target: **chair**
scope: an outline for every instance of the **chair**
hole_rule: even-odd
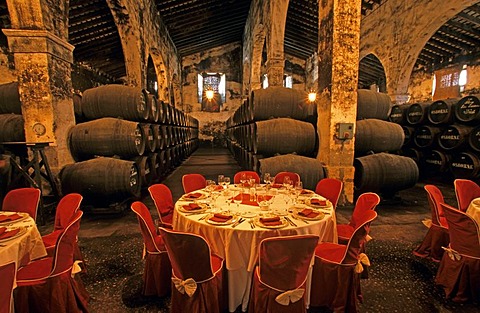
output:
[[[186,174],[182,176],[182,185],[185,193],[189,193],[196,190],[202,189],[206,187],[206,179],[203,175],[194,173],[190,174]]]
[[[28,188],[21,188],[10,190],[5,196],[3,200],[2,209],[3,211],[22,212],[27,213],[35,220],[36,220],[38,208],[40,200],[41,193],[40,189],[36,188],[26,187]]]
[[[137,217],[144,242],[145,252],[145,265],[144,269],[142,294],[146,296],[155,295],[161,297],[169,295],[171,291],[171,266],[164,243],[160,235],[158,235],[152,218],[148,208],[141,202],[137,201],[131,204],[132,211],[137,215]]]
[[[240,184],[241,182],[242,173],[243,174],[245,174],[245,177],[249,177],[254,178],[256,183],[259,184],[262,182],[258,173],[254,171],[239,171],[241,172],[237,172],[234,176],[234,184]]]
[[[155,184],[148,187],[149,194],[153,200],[158,214],[159,222],[159,226],[162,226],[172,228],[172,221],[173,217],[174,205],[172,194],[170,189],[166,185],[162,184]]]
[[[322,178],[317,184],[315,190],[316,193],[324,197],[329,200],[332,204],[335,210],[341,193],[343,188],[343,183],[341,180],[333,178]]]
[[[8,263],[0,266],[0,277],[3,277],[0,280],[0,313],[8,313],[12,312],[12,302],[13,286],[15,278],[16,270],[15,262],[11,262],[13,263]]]
[[[223,312],[226,307],[226,286],[223,285],[224,282],[222,272],[223,268],[223,259],[212,253],[208,244],[203,237],[194,234],[178,232],[164,228],[159,228],[160,233],[164,241],[172,267],[172,285],[171,308],[170,312],[174,313],[185,312],[203,312],[216,313]],[[195,257],[191,256],[193,252]]]
[[[443,203],[441,205],[449,227],[450,243],[445,252],[442,258],[436,275],[435,282],[443,288],[447,298],[457,302],[468,302],[466,301],[480,302],[480,225],[472,218],[467,214],[447,204]]]
[[[78,210],[69,223],[59,236],[55,245],[55,250],[53,256],[48,256],[31,262],[17,271],[17,288],[14,295],[15,299],[15,312],[19,313],[26,312],[88,312],[87,306],[88,298],[88,294],[81,283],[77,275],[73,278],[74,245],[80,226],[80,222],[83,212]]]
[[[290,178],[294,187],[298,181],[301,181],[299,174],[292,172],[288,172],[284,171],[286,172],[280,172],[275,175],[274,180],[274,184],[283,184],[285,176],[286,177],[290,177]]]
[[[458,207],[461,211],[465,212],[473,199],[480,197],[480,186],[474,182],[470,180],[466,179],[455,179],[454,182],[455,193],[457,199]]]
[[[310,305],[314,307],[321,306],[325,306],[336,312],[357,312],[357,301],[363,301],[360,285],[360,274],[363,270],[363,264],[369,265],[368,257],[360,251],[366,240],[370,228],[370,224],[377,216],[377,212],[370,210],[363,214],[359,220],[356,228],[350,239],[346,245],[324,242],[316,246],[315,253],[315,260],[313,268],[311,290]]]
[[[428,258],[438,263],[442,258],[444,251],[443,247],[447,247],[449,243],[449,238],[448,225],[444,215],[443,210],[440,205],[444,200],[443,194],[439,188],[433,185],[425,185],[424,188],[427,192],[431,213],[431,221],[424,222],[429,229],[422,242],[413,252],[414,255],[424,258]]]
[[[301,235],[297,236],[272,237],[262,240],[259,246],[259,263],[254,272],[254,280],[252,286],[248,311],[251,312],[286,312],[284,313],[306,312],[305,291],[307,277],[313,258],[315,248],[319,242],[319,237],[315,235]]]

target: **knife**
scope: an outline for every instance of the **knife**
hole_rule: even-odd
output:
[[[285,218],[291,225],[292,226],[297,227],[297,226],[290,218],[286,216]]]
[[[234,228],[238,225],[244,221],[246,220],[244,218],[240,218],[239,220],[232,225],[232,228]]]

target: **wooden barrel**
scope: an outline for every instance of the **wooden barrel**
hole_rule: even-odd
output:
[[[72,193],[79,193],[86,197],[105,198],[140,197],[140,187],[139,174],[137,166],[133,161],[122,160],[114,158],[101,157],[64,166],[60,172],[61,188],[63,194]]]
[[[417,183],[419,176],[419,170],[417,165],[411,158],[393,154],[382,153],[359,157],[354,159],[354,165],[355,169],[354,182],[355,188],[360,192],[389,192],[401,190],[409,188],[413,186]]]
[[[18,114],[0,114],[0,142],[25,142],[24,121],[23,116]]]
[[[125,158],[129,158],[143,154],[145,150],[145,137],[143,128],[139,123],[135,122],[112,118],[103,118],[79,124],[73,127],[70,132],[69,140],[70,151],[75,160],[83,160],[91,158],[97,155],[104,156],[112,156],[117,155]]]
[[[81,121],[84,118],[83,115],[81,104],[82,100],[82,95],[80,94],[81,93],[75,92],[72,97],[75,117],[78,119],[78,117]]]
[[[133,159],[133,160],[136,164],[138,168],[139,175],[141,187],[148,187],[151,183],[153,179],[153,173],[151,168],[151,164],[150,157],[146,156],[138,156]]]
[[[421,168],[423,164],[423,152],[418,149],[417,149],[409,147],[406,148],[402,148],[401,153],[402,156],[408,157],[415,161],[415,162],[419,168]]]
[[[357,89],[357,120],[366,119],[374,119],[387,120],[389,116],[390,110],[392,105],[391,100],[388,94],[377,92],[367,89]]]
[[[272,86],[264,89],[253,90],[249,99],[250,113],[254,120],[258,121],[281,117],[288,117],[299,120],[305,120],[308,116],[308,108],[311,104],[307,100],[307,96],[306,92],[294,89],[277,86]]]
[[[389,117],[389,121],[394,123],[401,124],[405,124],[406,122],[406,111],[409,106],[408,104],[404,104],[400,105],[393,105],[390,112]]]
[[[427,110],[430,105],[430,102],[426,102],[424,103],[415,103],[410,105],[406,110],[406,120],[408,124],[413,125],[418,125],[423,124],[427,117]]]
[[[252,141],[248,146],[252,147],[251,151],[255,154],[261,154],[265,156],[271,156],[275,154],[282,154],[295,153],[299,155],[312,155],[316,142],[316,134],[313,124],[288,118],[277,118],[274,119],[255,122],[254,134],[245,138]]]
[[[404,134],[404,144],[402,145],[409,145],[413,140],[414,136],[415,128],[407,126],[402,126],[402,127]]]
[[[15,114],[22,115],[20,96],[18,86],[19,88],[18,82],[9,82],[11,83],[1,84],[0,87],[0,114]]]
[[[461,147],[467,143],[469,135],[472,129],[473,128],[463,125],[449,125],[444,128],[438,135],[438,143],[440,147],[446,150],[450,150],[457,149]]]
[[[260,176],[266,173],[269,173],[273,176],[282,171],[288,171],[298,173],[303,183],[304,188],[314,190],[319,180],[325,178],[325,173],[323,165],[320,161],[315,158],[312,158],[292,154],[282,155],[259,159]]]
[[[157,144],[157,140],[155,136],[155,125],[148,123],[143,123],[141,125],[143,129],[145,138],[145,151],[149,152],[153,152],[156,150]]]
[[[152,123],[158,123],[160,111],[158,107],[159,106],[156,96],[152,94],[148,94],[147,97],[147,104],[149,111],[148,117],[148,121]]]
[[[364,119],[362,120],[358,120],[356,124],[355,141],[355,155],[364,155],[367,153],[372,152],[376,153],[400,150],[404,143],[405,135],[401,125],[398,124],[377,119]]]
[[[480,95],[469,95],[464,97],[459,101],[455,107],[455,117],[459,123],[472,124],[480,122]]]
[[[138,121],[145,121],[148,117],[149,111],[149,107],[147,104],[147,99],[148,97],[146,91],[139,88],[121,85],[105,85],[85,90],[82,96],[82,110],[85,117],[90,120],[105,117],[120,117],[127,120]]]
[[[453,155],[450,164],[450,168],[454,177],[454,178],[473,179],[480,177],[480,159],[476,154],[468,152],[461,152]]]
[[[480,126],[476,126],[478,127],[473,128],[469,135],[468,142],[470,147],[474,150],[478,152],[480,152]]]
[[[440,128],[436,127],[428,126],[420,126],[415,130],[414,137],[414,142],[417,147],[422,148],[428,148],[433,146],[433,144],[437,142],[437,136],[440,132]]]
[[[423,160],[423,166],[422,170],[427,174],[431,174],[444,173],[448,170],[450,162],[450,155],[438,150],[431,150],[424,153]]]
[[[152,177],[152,182],[156,182],[159,181],[162,176],[162,163],[161,156],[160,152],[154,152],[156,153],[151,153],[149,156],[150,166]]]
[[[459,99],[455,99],[451,99],[439,100],[435,101],[428,107],[427,112],[427,117],[430,123],[435,125],[444,124],[449,124],[453,123],[455,114],[455,107]]]

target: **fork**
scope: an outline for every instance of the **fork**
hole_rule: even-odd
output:
[[[256,227],[253,221],[253,219],[249,219],[249,222],[252,229],[254,229]]]

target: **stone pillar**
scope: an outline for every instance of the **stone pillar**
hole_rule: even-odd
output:
[[[71,65],[73,61],[73,51],[74,47],[64,40],[45,30],[2,29],[7,38],[9,47],[14,56],[15,69],[18,77],[20,98],[22,105],[22,113],[25,123],[26,142],[50,142],[50,147],[45,149],[49,164],[53,172],[57,172],[63,165],[73,162],[67,143],[68,130],[75,124],[72,95],[71,72]]]
[[[355,125],[356,118],[359,51],[359,42],[361,11],[361,0],[328,0],[319,2],[319,47],[318,51],[319,65],[319,72],[318,89],[320,94],[317,101],[317,107],[318,117],[317,128],[320,144],[317,158],[325,164],[328,176],[341,179],[344,183],[344,192],[340,200],[340,204],[353,203],[354,199],[354,169],[353,165],[354,153],[354,144],[353,131],[347,139],[340,139],[336,132],[339,123],[351,123]]]
[[[285,63],[283,58],[272,58],[267,60],[266,64],[267,68],[267,73],[269,86],[283,86],[284,62]]]

